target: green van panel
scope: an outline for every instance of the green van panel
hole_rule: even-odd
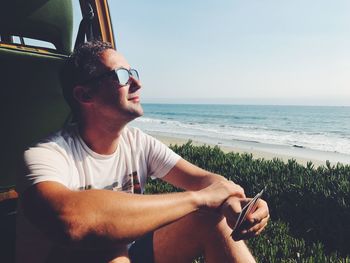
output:
[[[26,37],[46,41],[54,44],[58,52],[65,54],[69,54],[72,49],[71,45],[72,40],[73,14],[72,0],[9,0],[7,1],[2,1],[0,11],[0,34]]]
[[[50,133],[60,128],[68,115],[69,109],[64,100],[61,92],[60,73],[61,69],[66,58],[65,56],[44,55],[26,51],[20,51],[3,48],[0,48],[0,97],[1,131],[0,183],[0,187],[5,187],[15,184],[16,176],[21,170],[21,159],[24,149],[32,143]]]

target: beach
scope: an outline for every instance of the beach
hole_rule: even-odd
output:
[[[200,138],[192,137],[184,138],[166,135],[162,134],[148,133],[168,146],[173,145],[181,145],[187,143],[190,139],[193,146],[200,146],[205,145],[213,147],[217,146],[226,153],[230,152],[241,153],[239,154],[245,153],[252,154],[254,159],[262,158],[266,160],[272,160],[273,158],[277,158],[287,162],[292,159],[305,166],[310,161],[317,167],[322,165],[326,165],[326,160],[329,160],[332,165],[336,165],[338,163],[349,164],[350,162],[348,156],[337,153],[332,153],[299,148],[296,147],[289,149],[285,147],[280,147],[273,145],[257,145],[257,143],[249,142],[236,142],[237,145],[233,146],[225,145],[219,142],[215,143],[214,141],[210,142],[205,141]]]
[[[286,162],[290,159],[294,159],[299,163],[305,165],[310,161],[316,166],[325,165],[327,160],[333,165],[339,163],[350,164],[350,107],[303,106],[253,105],[170,104],[147,104],[143,104],[144,116],[133,121],[130,125],[138,128],[155,137],[167,145],[183,144],[191,140],[194,145],[207,145],[220,147],[224,152],[251,153],[254,158],[263,158],[267,160],[278,158]]]

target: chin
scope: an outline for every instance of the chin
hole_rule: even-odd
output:
[[[142,117],[144,115],[143,110],[139,112],[138,111],[135,115],[135,118]]]
[[[140,112],[140,117],[144,115],[144,112],[142,107],[141,106],[140,104],[140,110],[139,114]]]
[[[127,110],[129,116],[133,119],[143,116],[144,114],[143,107],[142,109],[141,104],[137,104],[139,105],[135,105]]]
[[[138,103],[137,106],[137,111],[139,115],[138,117],[145,115],[144,114],[143,108],[142,107],[140,103]]]

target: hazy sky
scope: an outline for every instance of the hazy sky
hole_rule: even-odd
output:
[[[271,104],[305,104],[350,105],[350,0],[327,1],[323,0],[296,0],[292,1],[278,0],[210,0],[146,1],[137,0],[129,1],[109,0],[117,49],[125,55],[131,65],[139,70],[143,85],[143,101],[204,102],[222,102]]]

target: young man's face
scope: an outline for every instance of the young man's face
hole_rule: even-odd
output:
[[[143,115],[143,110],[140,103],[140,92],[141,84],[139,80],[131,77],[129,83],[125,85],[120,85],[117,80],[113,75],[107,75],[101,79],[98,84],[99,87],[94,95],[95,109],[105,116],[111,118],[122,119],[128,121],[130,121],[138,117]],[[130,66],[124,57],[119,53],[112,49],[109,49],[102,52],[101,57],[101,61],[104,66],[101,72],[108,72],[115,69],[120,68],[130,69]]]

